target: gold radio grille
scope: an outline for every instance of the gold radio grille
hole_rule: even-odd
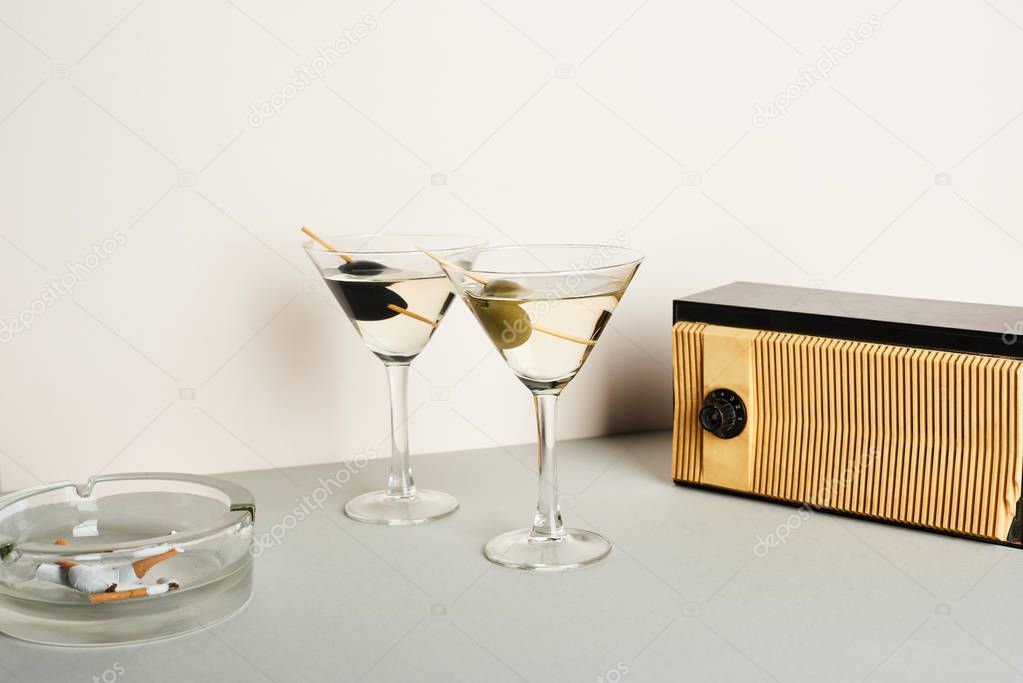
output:
[[[680,322],[674,326],[674,348],[673,361],[675,373],[674,478],[678,480],[702,483],[702,443],[703,435],[698,416],[704,394],[703,367],[703,330],[708,326],[702,323]]]
[[[676,410],[674,475],[676,480],[720,486],[767,497],[996,540],[1006,541],[1021,491],[1020,374],[1023,361],[774,332],[742,330],[682,322],[675,325]],[[698,415],[703,395],[715,388],[733,388],[742,396],[748,410],[747,438],[723,440],[701,430]],[[706,368],[728,368],[728,378],[734,380],[736,363],[742,366],[742,389],[719,384]],[[719,340],[739,338],[741,346]]]

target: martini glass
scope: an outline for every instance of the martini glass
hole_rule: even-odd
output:
[[[485,556],[494,563],[519,569],[551,571],[575,568],[594,563],[610,553],[611,542],[594,532],[564,527],[558,501],[555,419],[558,396],[584,365],[643,258],[637,251],[604,245],[529,245],[508,247],[477,248],[447,257],[435,253],[461,298],[465,301],[511,370],[534,396],[538,434],[539,495],[532,526],[498,535],[485,545]]]
[[[304,228],[304,232],[314,239],[303,245],[330,290],[370,351],[382,361],[386,370],[390,396],[392,453],[386,489],[363,494],[348,501],[344,509],[347,516],[360,522],[399,525],[420,524],[446,516],[458,508],[457,499],[447,493],[417,488],[410,463],[407,421],[407,385],[410,365],[429,341],[453,300],[452,286],[436,262],[419,250],[419,245],[441,255],[481,245],[481,240],[465,236],[434,234],[376,234],[321,237]]]

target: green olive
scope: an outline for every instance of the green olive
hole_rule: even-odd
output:
[[[490,298],[495,297],[507,299],[511,299],[520,298],[524,290],[519,284],[510,280],[499,279],[488,282],[482,289],[481,296],[485,298]]]
[[[533,330],[529,316],[521,306],[513,302],[486,300],[479,302],[475,312],[483,327],[494,344],[500,350],[510,350],[522,345],[529,339]]]

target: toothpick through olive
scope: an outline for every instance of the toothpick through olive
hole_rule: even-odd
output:
[[[490,305],[497,303],[514,306],[518,310],[496,308],[488,324],[481,319],[481,323],[500,350],[514,348],[526,342],[533,330],[568,341],[590,346],[596,343],[593,339],[585,339],[533,324],[527,313],[516,302],[487,299]],[[524,291],[522,287],[513,281],[499,279],[491,281],[469,271],[466,266],[453,263],[421,247],[417,248],[443,266],[461,268],[466,277],[484,286],[478,298],[497,295],[503,298],[512,293],[520,294]],[[496,328],[506,328],[504,320],[514,329],[529,330],[515,335],[505,334],[506,341],[499,342],[501,331]],[[501,319],[500,311],[504,310],[505,318]],[[498,337],[493,336],[492,330],[498,331]],[[492,288],[489,292],[488,287]]]
[[[400,295],[388,286],[393,283],[368,281],[360,282],[325,279],[329,288],[350,318],[357,321],[380,321],[402,314],[434,327],[438,325],[436,321],[408,310],[408,304]],[[306,226],[302,226],[301,231],[329,251],[338,255],[345,262],[338,267],[339,273],[358,277],[374,277],[395,270],[375,261],[357,260],[341,252]]]

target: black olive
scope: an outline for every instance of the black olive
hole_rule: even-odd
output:
[[[338,268],[342,274],[369,277],[378,275],[388,270],[388,267],[377,262],[364,260],[355,260],[345,263]]]
[[[386,320],[399,314],[387,306],[392,305],[405,309],[409,308],[407,302],[395,291],[387,287],[388,283],[374,282],[358,282],[346,280],[333,280],[329,279],[325,282],[345,312],[354,321],[373,321]]]
[[[389,288],[391,283],[371,280],[364,282],[349,280],[335,280],[327,279],[327,283],[333,294],[350,318],[356,321],[376,321],[389,319],[399,314],[387,305],[407,308],[407,302],[398,294]],[[368,278],[378,276],[392,269],[378,262],[367,260],[355,260],[342,264],[337,270],[344,275]]]

